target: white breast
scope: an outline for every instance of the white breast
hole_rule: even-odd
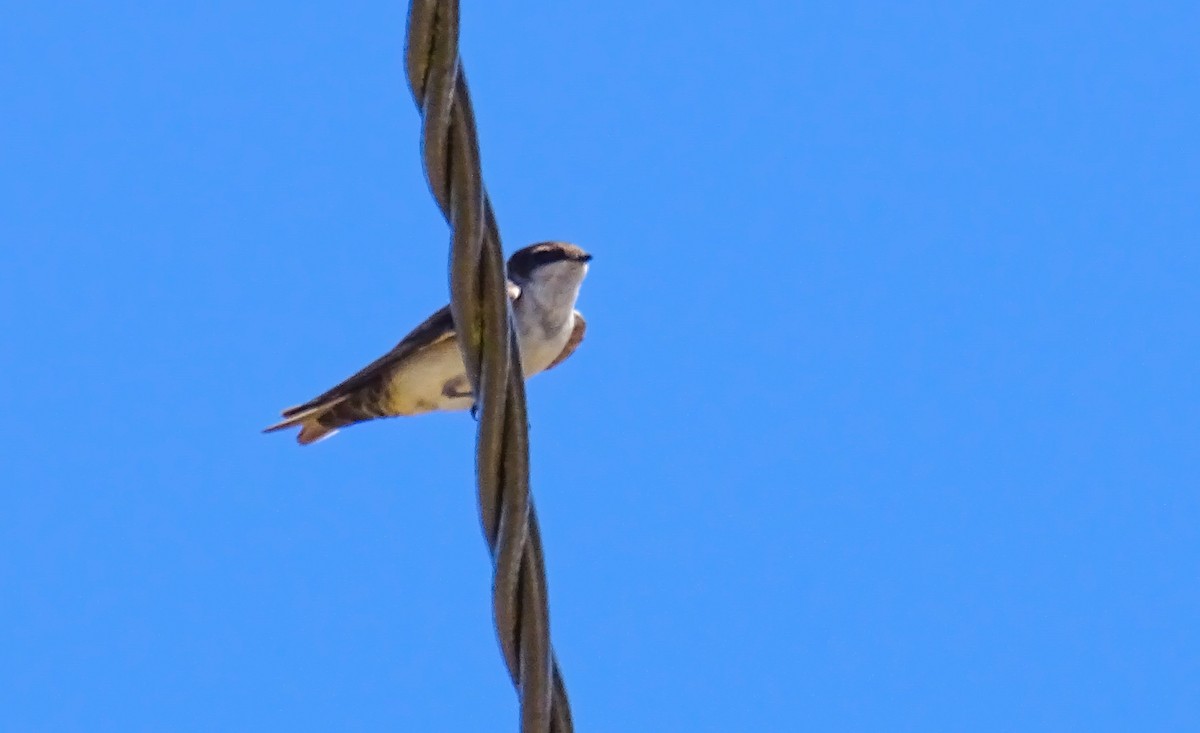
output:
[[[526,378],[545,370],[562,352],[571,336],[575,323],[573,311],[558,331],[547,333],[538,324],[519,324],[520,331],[519,336],[523,370]]]
[[[529,281],[519,286],[520,297],[514,301],[514,312],[524,374],[526,378],[543,371],[561,355],[573,333],[575,325],[574,305],[587,266],[577,262],[560,262],[540,267]],[[389,387],[389,399],[393,414],[416,414],[433,410],[466,410],[473,404],[457,344],[452,338],[436,345],[413,357]]]
[[[454,339],[448,339],[411,357],[403,369],[398,372],[388,388],[389,410],[392,414],[411,415],[437,410],[456,411],[469,409],[475,401],[469,396],[456,396],[470,391],[457,343]],[[518,336],[521,346],[522,367],[526,378],[545,370],[562,352],[574,328],[573,312],[561,329],[550,333],[538,326],[518,320]]]

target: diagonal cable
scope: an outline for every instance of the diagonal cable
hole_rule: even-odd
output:
[[[472,106],[458,53],[459,3],[455,0],[410,0],[406,53],[407,79],[422,117],[423,164],[431,191],[452,230],[449,267],[452,310],[464,363],[479,406],[476,464],[481,522],[494,564],[493,615],[505,662],[520,697],[521,733],[571,733],[573,729],[565,688],[551,647],[545,569],[540,534],[529,488],[528,429],[523,377],[507,293],[503,257],[497,223],[483,185],[478,140]]]

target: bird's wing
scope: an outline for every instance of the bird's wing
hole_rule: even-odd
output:
[[[433,314],[400,341],[394,348],[339,384],[307,402],[282,411],[283,420],[267,430],[290,426],[303,414],[318,408],[324,408],[341,401],[363,388],[386,383],[389,371],[414,354],[448,340],[456,338],[455,325],[449,304]],[[520,287],[508,280],[507,291],[510,300],[515,300],[520,294]]]
[[[362,388],[375,383],[397,365],[417,352],[456,337],[455,326],[449,305],[436,312],[407,335],[392,349],[344,381],[322,394],[305,403],[285,410],[281,415],[285,418],[292,418],[303,412],[340,400]]]
[[[586,321],[580,312],[576,310],[574,313],[575,324],[572,332],[563,350],[556,359],[547,366],[546,371],[553,368],[567,359],[578,347],[583,341],[586,329]]]

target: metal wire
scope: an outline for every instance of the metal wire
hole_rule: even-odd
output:
[[[525,395],[517,342],[508,297],[501,244],[496,219],[483,185],[477,131],[467,86],[458,54],[459,10],[458,0],[410,0],[405,59],[409,84],[422,117],[422,146],[425,172],[431,192],[452,230],[449,267],[452,310],[464,363],[479,406],[476,463],[481,522],[494,564],[493,616],[503,654],[519,698],[522,733],[571,733],[573,729],[567,696],[551,646],[544,560],[539,529],[529,488],[528,429]]]

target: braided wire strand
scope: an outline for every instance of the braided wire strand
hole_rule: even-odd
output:
[[[571,733],[573,729],[565,687],[550,642],[548,604],[543,549],[529,486],[528,425],[523,376],[507,290],[503,257],[497,222],[483,185],[478,141],[473,110],[458,52],[459,10],[458,0],[410,0],[406,45],[406,65],[409,85],[422,117],[422,155],[429,188],[452,230],[449,264],[451,306],[466,371],[479,405],[476,463],[481,525],[494,562],[493,617],[505,661],[520,698],[521,733]]]

